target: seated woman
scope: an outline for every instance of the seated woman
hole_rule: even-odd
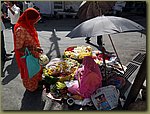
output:
[[[41,49],[36,30],[34,27],[34,23],[35,25],[40,19],[40,13],[36,10],[33,8],[28,8],[28,9],[24,11],[24,12],[20,17],[18,21],[15,26],[14,31],[14,46],[16,59],[23,83],[24,87],[28,90],[31,91],[35,91],[38,87],[38,82],[42,80],[42,69],[34,76],[31,78],[29,78],[25,59],[20,58],[25,55],[25,49],[28,48],[30,52],[31,52],[34,57],[39,58],[39,57],[43,50]]]
[[[90,97],[98,88],[102,86],[102,77],[99,67],[95,62],[91,56],[85,56],[83,60],[82,66],[83,65],[81,69],[80,67],[76,73],[75,77],[79,82],[78,86],[77,84],[76,84],[69,88],[68,87],[68,91],[74,95],[78,95],[84,98],[90,98]]]

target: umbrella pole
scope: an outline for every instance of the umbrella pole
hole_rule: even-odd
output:
[[[120,64],[121,64],[121,69],[122,67],[123,72],[125,72],[121,62],[116,50],[111,37],[110,34],[108,35],[112,44],[114,50],[118,59]]]
[[[103,58],[104,70],[105,76],[103,77],[104,79],[105,82],[107,79],[106,72],[106,68],[105,55],[105,49],[102,44],[102,48]]]

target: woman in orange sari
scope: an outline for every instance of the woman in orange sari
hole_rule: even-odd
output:
[[[34,57],[39,58],[39,57],[42,52],[38,38],[38,35],[34,26],[34,24],[35,24],[39,21],[41,17],[39,12],[33,8],[28,8],[28,9],[24,11],[24,12],[20,17],[14,28],[14,46],[16,59],[23,83],[24,87],[28,90],[32,92],[36,90],[38,88],[38,84],[42,79],[42,66],[40,71],[34,76],[31,78],[29,78],[25,59],[20,58],[25,55],[25,48],[28,48],[31,53],[32,53]]]

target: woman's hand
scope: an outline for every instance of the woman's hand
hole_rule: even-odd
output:
[[[37,47],[36,50],[37,52],[42,53],[43,53],[43,49],[42,49],[39,47]]]
[[[43,50],[39,47],[28,46],[28,49],[31,51],[35,51],[39,53],[43,53]]]

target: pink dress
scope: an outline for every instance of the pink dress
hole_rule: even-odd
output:
[[[92,58],[91,56],[86,56],[83,60],[83,67],[78,69],[78,71],[76,73],[75,78],[79,81],[79,85],[73,85],[72,87],[68,88],[68,91],[73,94],[77,94],[85,98],[89,98],[98,88],[102,86],[102,76],[100,70],[98,66]]]

